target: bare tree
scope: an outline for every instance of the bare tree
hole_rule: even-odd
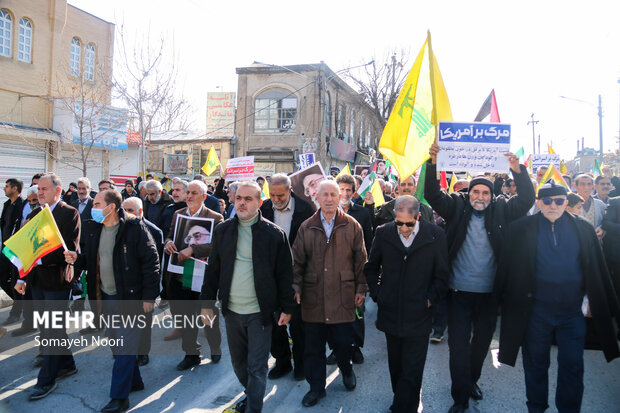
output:
[[[357,88],[364,98],[367,103],[373,108],[375,115],[381,126],[384,127],[408,73],[409,69],[408,65],[409,53],[402,49],[400,52],[392,51],[386,54],[382,59],[378,58],[373,59],[374,63],[371,65],[363,65],[359,68],[347,70],[344,74],[345,79],[349,81]],[[363,59],[363,61],[368,61],[368,59]]]
[[[114,81],[115,90],[119,98],[125,102],[136,122],[141,139],[141,170],[143,177],[146,172],[146,149],[147,137],[151,131],[162,130],[168,130],[180,121],[185,124],[189,114],[187,101],[178,94],[177,71],[174,63],[176,59],[173,45],[170,51],[166,46],[165,39],[161,38],[158,42],[151,42],[149,31],[134,43],[130,44],[125,32],[124,24],[119,30],[119,51],[117,62],[117,68]]]

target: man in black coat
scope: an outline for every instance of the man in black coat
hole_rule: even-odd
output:
[[[292,192],[291,181],[286,174],[274,174],[269,184],[270,199],[263,202],[260,210],[264,218],[274,223],[284,230],[291,246],[294,243],[298,229],[305,220],[312,216],[314,212],[311,206]],[[274,326],[272,331],[271,354],[276,360],[276,364],[267,376],[271,379],[276,379],[290,372],[293,368],[291,364],[291,351],[289,343],[289,337],[286,326]],[[289,325],[291,338],[293,343],[294,379],[299,380],[304,380],[304,367],[303,362],[305,337],[300,305],[296,304]]]
[[[116,190],[110,189],[98,193],[93,202],[93,219],[87,222],[85,230],[85,249],[79,255],[75,252],[69,251],[64,254],[66,262],[70,264],[78,264],[88,269],[88,288],[94,290],[92,294],[101,300],[96,304],[102,306],[102,312],[106,317],[115,316],[132,317],[136,320],[147,320],[146,314],[153,311],[154,301],[159,293],[159,260],[154,240],[141,220],[132,215],[127,215],[121,207],[122,197]],[[110,402],[100,411],[105,412],[121,412],[127,410],[129,403],[128,396],[131,391],[142,390],[144,386],[136,357],[140,350],[141,328],[120,326],[108,328],[108,335],[110,339],[124,338],[121,345],[112,347],[114,362],[110,392]]]
[[[20,179],[14,178],[10,178],[6,180],[4,191],[8,199],[4,204],[0,220],[0,229],[2,238],[2,242],[6,242],[20,227],[21,221],[21,217],[24,201],[20,195],[23,187],[23,183]],[[9,313],[9,317],[4,321],[3,325],[13,324],[19,320],[22,312],[23,306],[22,296],[15,291],[14,286],[18,277],[18,273],[16,267],[11,264],[4,254],[0,254],[0,283],[2,288],[8,296],[13,298],[14,302]]]
[[[154,224],[164,232],[164,223],[168,222],[170,217],[168,216],[173,212],[166,207],[174,202],[173,201],[167,192],[164,191],[160,182],[155,180],[150,180],[145,182],[146,194],[146,199],[144,205],[144,217]]]
[[[394,396],[392,405],[389,410],[394,413],[401,412],[416,412],[418,408],[420,391],[432,324],[432,307],[444,300],[446,295],[449,272],[446,238],[442,229],[433,224],[419,220],[419,201],[411,195],[398,196],[395,205],[396,220],[379,227],[376,232],[369,259],[365,266],[364,271],[371,296],[378,305],[376,327],[385,333],[387,343],[388,363]]]
[[[74,268],[66,263],[62,247],[42,257],[36,265],[24,279],[18,280],[15,288],[21,295],[25,294],[27,284],[31,287],[32,299],[38,302],[38,311],[58,311],[64,314],[67,308],[67,302],[70,298],[71,290],[70,284],[74,276]],[[41,205],[48,204],[67,249],[73,251],[78,250],[81,224],[78,211],[60,200],[62,189],[62,182],[55,174],[49,173],[40,177],[38,183],[38,197]],[[37,400],[45,397],[51,393],[57,386],[56,380],[77,373],[71,350],[64,346],[58,345],[50,345],[43,348],[43,359],[36,384],[28,400]],[[44,325],[41,326],[41,338],[57,339],[52,343],[60,343],[68,339],[63,319],[59,321],[63,328],[48,328]],[[40,207],[31,212],[27,219],[33,219],[44,207]]]
[[[203,318],[213,320],[213,307],[218,296],[221,301],[222,314],[226,317],[226,329],[231,359],[236,376],[244,387],[247,398],[237,404],[237,410],[261,412],[265,392],[272,327],[274,323],[280,326],[286,325],[294,308],[292,283],[293,279],[293,270],[291,250],[283,230],[271,222],[263,218],[259,210],[261,203],[261,190],[257,183],[246,181],[238,184],[235,197],[235,209],[237,213],[233,219],[228,219],[215,228],[213,235],[213,244],[209,258],[201,294]],[[279,317],[273,317],[281,310]]]
[[[614,288],[620,299],[620,249],[617,247],[620,246],[620,197],[609,198],[609,204],[606,210],[602,223],[602,228],[606,233],[602,240],[603,244],[603,248],[608,267],[614,283]]]
[[[478,401],[484,396],[477,384],[490,345],[497,321],[497,302],[493,289],[505,234],[508,224],[526,214],[534,202],[534,191],[525,166],[519,164],[518,159],[514,154],[506,153],[517,188],[517,195],[509,199],[493,196],[494,185],[485,175],[471,180],[468,192],[454,192],[449,195],[441,190],[436,174],[436,158],[440,146],[432,145],[429,152],[431,157],[426,166],[425,198],[431,206],[446,222],[446,232],[451,270],[448,295],[448,341],[450,352],[451,391],[454,402],[449,413],[462,413],[467,409],[470,397]]]
[[[376,210],[375,215],[374,224],[375,228],[388,222],[392,222],[394,220],[395,216],[394,208],[395,200],[390,200]],[[416,188],[416,181],[413,175],[399,182],[397,187],[398,195],[408,195],[415,196]],[[428,222],[435,223],[435,221],[432,209],[426,205],[420,204],[421,219]]]
[[[620,356],[613,318],[619,319],[620,307],[604,261],[602,250],[594,229],[588,222],[565,211],[567,201],[565,188],[550,180],[538,190],[538,204],[542,213],[520,219],[511,224],[497,290],[502,298],[502,317],[498,361],[514,366],[520,346],[522,350],[528,412],[543,413],[548,407],[548,371],[550,363],[550,349],[555,335],[558,351],[558,375],[555,402],[559,412],[580,412],[584,386],[583,381],[583,356],[586,337],[586,317],[591,318],[594,330],[608,362]]]

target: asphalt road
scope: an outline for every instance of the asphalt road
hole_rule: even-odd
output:
[[[228,354],[225,333],[222,360],[217,364],[211,363],[205,337],[200,334],[205,356],[201,365],[189,371],[179,373],[174,366],[181,360],[180,341],[164,342],[162,337],[169,331],[156,329],[153,333],[153,346],[150,363],[140,369],[147,389],[130,395],[131,412],[221,412],[242,396],[242,388],[234,375]],[[0,413],[17,412],[97,412],[109,401],[108,397],[113,359],[109,354],[94,354],[84,349],[74,355],[79,373],[59,381],[58,388],[45,399],[29,403],[27,397],[36,380],[38,370],[30,366],[36,352],[33,334],[15,339],[8,334],[0,342]],[[388,371],[384,337],[374,326],[376,306],[370,303],[366,311],[367,333],[364,364],[353,366],[357,377],[357,388],[353,392],[346,391],[335,366],[328,366],[328,379],[327,396],[312,408],[302,408],[301,399],[308,390],[308,383],[294,381],[291,374],[275,381],[268,380],[264,408],[265,412],[289,413],[294,412],[387,412],[392,396]],[[479,402],[471,402],[469,411],[489,413],[508,412],[526,412],[524,382],[520,358],[515,368],[494,363],[493,351],[498,345],[496,334],[479,383],[485,398]],[[620,360],[607,364],[601,352],[585,351],[585,390],[582,413],[620,412]],[[423,412],[447,412],[451,405],[447,342],[429,347],[422,392]],[[554,406],[555,378],[557,372],[556,353],[553,349],[550,373],[550,405]],[[9,312],[7,308],[0,310],[0,320],[5,320]],[[16,324],[9,326],[9,331],[18,328]],[[69,337],[80,337],[75,331]]]

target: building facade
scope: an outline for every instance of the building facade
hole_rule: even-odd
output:
[[[382,129],[371,108],[364,99],[325,64],[320,63],[285,66],[278,66],[258,64],[237,68],[238,86],[235,131],[235,156],[255,156],[255,162],[274,164],[276,172],[292,172],[297,170],[300,153],[314,153],[326,171],[331,167],[341,168],[346,164],[365,164],[370,162],[370,148],[376,148]]]
[[[0,4],[0,105],[0,182],[12,177],[22,178],[27,187],[33,174],[40,172],[54,171],[62,178],[65,189],[72,180],[84,175],[83,161],[86,160],[86,175],[94,182],[110,175],[110,162],[129,157],[125,152],[111,148],[117,147],[126,148],[126,121],[123,131],[116,131],[117,136],[108,135],[104,140],[117,142],[121,135],[121,146],[98,142],[90,145],[87,131],[96,123],[101,124],[101,118],[109,118],[107,111],[118,111],[111,107],[111,82],[115,25],[68,4],[65,0],[3,0]],[[76,123],[81,125],[83,142],[75,135]],[[83,119],[75,121],[81,112]]]

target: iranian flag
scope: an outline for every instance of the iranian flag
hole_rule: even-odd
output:
[[[184,264],[182,283],[183,287],[190,288],[192,291],[201,292],[205,271],[207,265],[207,261],[202,260],[191,257],[187,260],[186,260]]]

